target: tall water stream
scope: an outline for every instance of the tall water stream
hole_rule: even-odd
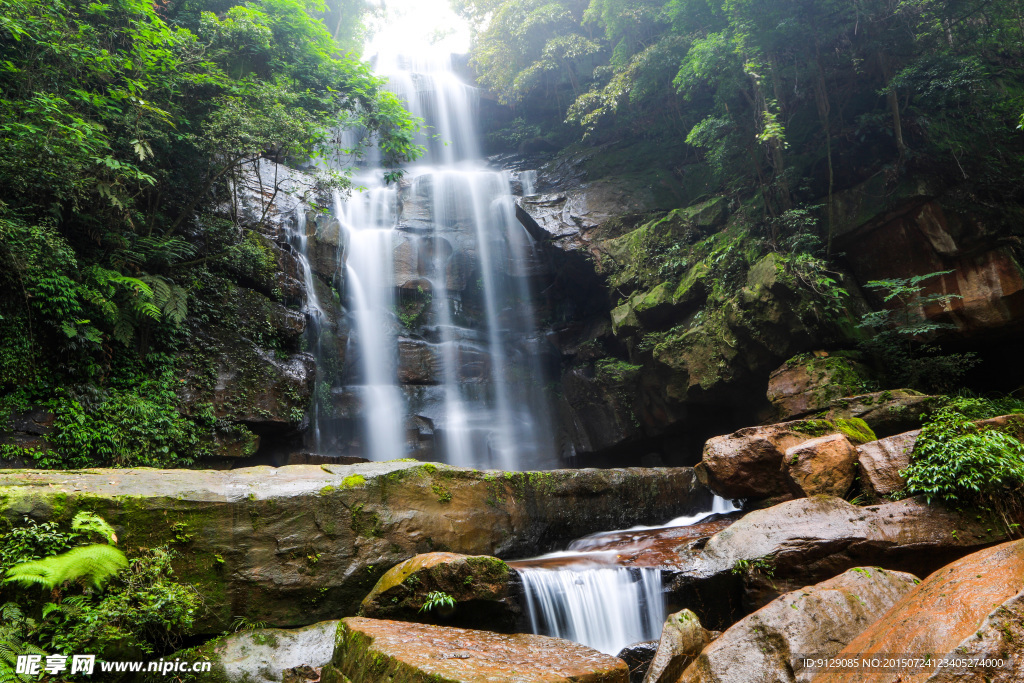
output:
[[[455,75],[450,55],[431,49],[410,57],[391,50],[402,42],[387,39],[387,27],[375,42],[382,47],[372,58],[375,68],[412,113],[427,123],[418,140],[427,152],[399,184],[384,185],[371,157],[354,180],[366,190],[336,197],[332,220],[320,221],[315,231],[319,243],[336,245],[333,284],[338,294],[339,319],[348,336],[343,349],[322,343],[323,332],[315,326],[311,348],[318,358],[318,377],[310,447],[321,454],[360,455],[376,461],[411,456],[458,465],[516,470],[553,466],[554,455],[539,336],[535,320],[531,279],[540,264],[532,239],[516,218],[509,175],[486,167],[479,150],[477,125],[478,91]],[[312,314],[325,303],[311,299]]]

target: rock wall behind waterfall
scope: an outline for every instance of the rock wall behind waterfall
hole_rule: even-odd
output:
[[[841,253],[836,279],[852,296],[838,320],[824,314],[825,299],[799,274],[786,254],[766,251],[761,206],[731,198],[673,194],[658,169],[623,165],[619,175],[611,162],[625,151],[613,147],[563,153],[539,167],[534,194],[518,198],[518,217],[544,248],[555,272],[547,283],[551,335],[561,354],[559,418],[566,450],[582,465],[641,460],[645,464],[694,464],[706,438],[772,417],[765,397],[769,374],[792,355],[817,349],[854,348],[864,332],[857,327],[860,315],[883,302],[863,285],[872,280],[909,277],[944,270],[951,272],[929,282],[925,292],[955,295],[947,311],[937,305],[923,312],[930,319],[951,325],[938,340],[949,350],[978,352],[983,362],[965,378],[968,385],[983,389],[1014,390],[1024,379],[1014,358],[1024,322],[1024,292],[1019,207],[978,207],[963,191],[920,178],[893,185],[882,173],[836,195],[836,251]],[[495,160],[513,166],[520,162],[513,154]]]

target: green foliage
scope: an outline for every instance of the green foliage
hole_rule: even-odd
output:
[[[20,563],[8,569],[4,579],[5,583],[14,582],[23,587],[30,587],[36,585],[48,590],[62,586],[67,583],[80,581],[99,589],[107,580],[129,565],[123,552],[111,546],[100,544],[75,547],[66,553],[39,560]]]
[[[338,132],[350,128],[366,132],[355,153],[377,144],[391,180],[401,177],[400,165],[421,153],[412,138],[419,125],[362,61],[343,50],[361,35],[362,3],[354,1],[258,0],[242,4],[194,0],[165,4],[126,0],[110,5],[83,0],[0,0],[0,279],[0,415],[50,402],[59,414],[57,455],[45,454],[44,466],[103,464],[186,464],[201,452],[210,426],[182,416],[174,391],[174,354],[189,341],[190,326],[209,305],[196,299],[209,269],[225,271],[239,281],[272,290],[277,263],[256,234],[261,225],[240,225],[236,190],[265,158],[296,165],[320,159]],[[350,187],[347,170],[319,172],[319,189]],[[336,22],[329,30],[320,17]]]
[[[61,531],[58,524],[53,521],[38,523],[25,517],[23,525],[12,528],[0,537],[0,572],[5,572],[12,566],[21,562],[39,560],[43,558],[61,553],[67,550],[80,535]]]
[[[116,534],[112,526],[96,514],[85,511],[81,511],[75,515],[72,521],[71,527],[73,531],[84,533],[94,533],[104,538],[106,542],[112,544],[117,542]]]
[[[978,426],[977,420],[1010,413],[1019,414],[1024,413],[1024,402],[1017,400],[990,400],[974,398],[959,398],[935,412],[924,426],[915,444],[911,465],[902,473],[907,480],[907,492],[912,495],[923,494],[929,502],[938,501],[946,503],[1006,507],[1013,496],[1019,497],[1020,488],[1024,483],[1024,415],[1018,417],[1007,426]]]
[[[765,556],[766,557],[756,558],[751,560],[745,559],[740,559],[736,560],[730,572],[737,575],[744,575],[759,574],[771,579],[774,574],[774,563],[771,557]]]
[[[829,230],[833,229],[832,197],[837,187],[848,187],[884,169],[896,176],[909,168],[970,185],[991,200],[1022,196],[1011,180],[1024,172],[1024,145],[1014,133],[1024,107],[1024,73],[1017,67],[1024,52],[1018,3],[1001,0],[970,6],[959,0],[913,0],[897,3],[875,0],[853,4],[836,0],[597,0],[583,1],[458,0],[455,6],[477,25],[472,55],[483,82],[507,102],[525,105],[516,110],[526,126],[541,126],[544,140],[572,134],[595,141],[686,140],[687,147],[648,161],[672,168],[674,177],[684,185],[696,176],[705,182],[684,201],[695,201],[702,192],[760,193],[767,216],[779,216],[797,203],[829,198]]]
[[[201,605],[200,597],[193,588],[174,582],[170,551],[158,548],[149,550],[134,558],[113,580],[110,587],[99,597],[71,596],[45,607],[43,611],[46,620],[41,627],[41,638],[51,650],[65,652],[96,652],[106,656],[137,654],[142,655],[171,652],[181,645],[183,636],[190,632]]]
[[[174,386],[174,376],[170,368],[165,368],[154,378],[142,377],[135,386],[114,386],[102,392],[79,393],[63,390],[48,405],[56,416],[54,433],[51,439],[54,449],[41,456],[37,462],[40,467],[69,469],[97,466],[133,467],[138,466],[164,467],[187,466],[210,453],[214,423],[211,415],[189,418],[179,413]]]
[[[945,310],[951,301],[961,297],[940,291],[927,293],[925,282],[947,274],[952,271],[942,271],[901,279],[890,279],[867,282],[867,287],[881,292],[884,308],[862,315],[861,327],[871,331],[873,335],[862,343],[863,350],[874,357],[892,386],[902,386],[930,391],[947,392],[955,389],[959,380],[977,362],[973,353],[941,353],[938,347],[926,340],[942,330],[952,328],[952,324],[937,322],[928,315],[930,309]]]
[[[0,591],[0,680],[21,680],[14,675],[15,655],[29,653],[94,653],[104,658],[132,658],[172,652],[182,644],[182,638],[189,634],[202,602],[194,589],[174,581],[170,552],[165,549],[139,549],[130,560],[110,545],[88,544],[87,535],[94,534],[113,540],[113,530],[106,521],[92,513],[81,512],[74,517],[72,533],[62,531],[55,522],[36,523],[29,521],[0,535],[0,571],[5,572]],[[38,585],[47,591],[24,590]]]
[[[423,612],[431,611],[435,609],[453,608],[456,604],[456,599],[444,591],[430,591],[427,595],[422,606],[418,611]]]
[[[26,676],[16,674],[17,656],[28,654],[44,655],[48,654],[25,638],[25,634],[35,627],[36,622],[26,615],[17,603],[11,602],[0,604],[0,683],[16,682],[21,683],[31,679]]]
[[[267,627],[266,621],[254,620],[244,616],[239,616],[234,618],[230,628],[232,632],[246,631],[259,630]]]

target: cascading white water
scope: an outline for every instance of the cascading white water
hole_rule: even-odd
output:
[[[324,311],[318,296],[312,269],[309,262],[307,219],[305,207],[300,204],[295,209],[294,222],[288,234],[289,243],[294,250],[306,293],[305,310],[307,321],[306,339],[311,340],[316,357],[320,357],[322,353],[319,347],[321,336]],[[320,413],[323,409],[322,401],[314,397],[311,413],[311,439],[314,450],[320,450],[322,436],[320,432]]]
[[[660,569],[650,568],[629,568],[618,567],[576,570],[520,569],[532,632],[573,640],[613,656],[629,644],[659,638],[666,616]]]
[[[344,312],[349,323],[347,369],[325,379],[341,415],[357,415],[361,425],[355,438],[334,437],[319,446],[379,460],[402,457],[409,452],[407,437],[427,422],[435,439],[433,457],[456,465],[510,469],[540,468],[554,464],[554,447],[544,389],[539,337],[534,320],[530,282],[538,258],[530,236],[516,219],[508,173],[486,169],[477,143],[477,90],[456,77],[450,55],[425,52],[412,57],[384,48],[373,57],[376,72],[388,79],[388,86],[428,128],[416,139],[427,151],[419,164],[407,169],[403,182],[384,186],[382,169],[369,169],[354,180],[369,189],[345,199],[338,196],[334,213],[341,225],[337,287],[343,293]],[[411,300],[424,307],[426,314],[410,314],[401,308]],[[377,45],[389,46],[386,26],[376,39]],[[402,365],[413,356],[415,368]]]
[[[573,640],[610,654],[616,654],[629,644],[659,638],[666,615],[660,568],[614,566],[625,549],[620,543],[623,536],[634,530],[645,536],[699,523],[712,515],[737,511],[731,502],[716,496],[713,500],[711,510],[672,520],[662,525],[595,534],[569,543],[569,549],[511,563],[522,578],[525,605],[533,632]]]
[[[361,409],[366,424],[364,453],[372,460],[384,460],[401,456],[404,452],[404,408],[395,379],[396,374],[394,353],[395,341],[393,318],[394,298],[391,255],[396,214],[395,195],[385,188],[375,188],[345,203],[337,194],[335,212],[346,235],[345,278],[348,308],[353,317],[358,336],[358,351],[361,381],[357,384]]]

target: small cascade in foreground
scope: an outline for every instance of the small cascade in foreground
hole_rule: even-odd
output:
[[[666,617],[660,569],[615,567],[571,570],[520,569],[532,632],[576,641],[608,654],[615,654],[631,643],[659,638]]]
[[[708,518],[737,511],[731,502],[716,496],[709,511],[674,519],[662,525],[599,533],[573,541],[566,550],[511,563],[522,578],[525,606],[533,632],[572,640],[609,654],[616,654],[632,643],[659,638],[666,616],[661,567],[657,552],[658,539],[663,536],[671,546],[677,546],[685,536],[714,533],[729,523],[728,518],[708,522]],[[653,566],[643,566],[635,560],[642,556]],[[686,527],[700,525],[691,530]]]

